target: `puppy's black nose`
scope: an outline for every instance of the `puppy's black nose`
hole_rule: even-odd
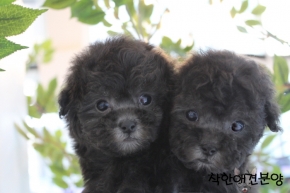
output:
[[[130,120],[122,120],[124,121],[120,122],[119,126],[124,133],[130,133],[135,131],[136,129],[136,123],[134,121]]]
[[[202,145],[201,147],[203,154],[208,155],[206,156],[211,156],[215,154],[217,151],[217,149],[211,145]]]

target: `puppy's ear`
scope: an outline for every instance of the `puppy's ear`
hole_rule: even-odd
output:
[[[69,91],[68,89],[64,89],[64,91],[63,89],[59,95],[58,102],[60,106],[59,116],[61,117],[66,115],[68,113],[69,109],[70,99],[69,95]]]
[[[275,132],[282,131],[282,130],[279,125],[280,108],[275,98],[275,87],[272,81],[270,72],[267,70],[265,66],[257,65],[256,66],[258,70],[257,73],[253,74],[253,78],[255,76],[256,79],[253,82],[255,85],[256,90],[259,90],[260,94],[264,99],[265,100],[264,107],[265,118],[266,124],[269,128],[271,131]]]
[[[267,125],[270,129],[271,131],[276,132],[283,130],[279,127],[279,119],[280,111],[278,106],[276,102],[273,99],[271,100],[266,101],[265,108],[266,117],[265,117]]]
[[[86,78],[83,74],[84,68],[81,67],[81,65],[75,65],[70,69],[70,73],[68,77],[67,78],[65,86],[63,89],[60,93],[58,99],[58,101],[60,108],[59,116],[61,117],[70,114],[70,116],[75,116],[76,112],[75,111],[81,100],[84,93],[86,84],[85,83],[85,78]],[[71,112],[71,113],[68,112],[72,111]]]

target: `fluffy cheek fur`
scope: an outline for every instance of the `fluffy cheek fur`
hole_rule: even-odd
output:
[[[149,110],[134,108],[129,108],[127,109],[123,109],[113,110],[106,114],[102,114],[94,110],[86,110],[80,113],[79,116],[81,121],[83,137],[85,142],[90,147],[101,150],[108,154],[119,156],[120,155],[125,155],[139,151],[148,148],[151,143],[158,137],[159,127],[162,117],[161,109],[155,108],[154,113]],[[120,121],[127,119],[134,121],[136,124],[136,131],[129,134],[122,131],[120,127]]]
[[[173,152],[178,158],[179,160],[183,162],[184,166],[190,169],[201,170],[205,170],[208,172],[216,173],[220,173],[228,171],[233,171],[234,168],[240,167],[252,150],[256,142],[251,136],[242,138],[234,135],[236,134],[230,135],[225,133],[214,129],[204,129],[196,128],[184,123],[181,121],[176,120],[172,122],[172,127],[170,130],[170,138],[171,148]],[[207,147],[211,146],[215,148],[216,152],[214,155],[210,156],[205,155],[202,148],[206,146]]]

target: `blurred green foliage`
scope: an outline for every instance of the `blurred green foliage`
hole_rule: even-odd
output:
[[[272,74],[272,78],[276,88],[277,101],[281,108],[282,113],[286,112],[290,110],[290,99],[289,86],[288,88],[289,83],[288,79],[289,71],[288,65],[286,61],[283,57],[274,56],[274,67],[273,65],[274,73]],[[260,142],[261,144],[259,148],[255,150],[254,154],[251,156],[252,162],[256,164],[255,166],[259,165],[263,169],[263,173],[267,172],[271,175],[272,174],[281,174],[283,175],[280,169],[276,164],[276,162],[271,155],[271,152],[274,150],[270,146],[274,139],[279,137],[279,134],[273,134],[268,128],[263,135],[268,136],[264,140]],[[269,184],[261,186],[260,191],[263,193],[270,193],[274,192],[285,193],[289,193],[290,189],[290,185],[285,183],[285,177],[283,180],[283,186],[277,186],[274,180],[268,180]]]
[[[77,18],[80,22],[91,25],[98,24],[102,23],[107,29],[107,33],[112,36],[120,34],[124,34],[144,41],[149,42],[156,32],[161,28],[162,24],[162,20],[164,15],[170,13],[169,9],[165,8],[162,13],[156,13],[159,14],[159,20],[154,22],[151,19],[151,17],[154,13],[154,4],[146,4],[144,0],[105,0],[101,1],[95,0],[76,0],[72,1],[68,0],[63,0],[59,1],[53,0],[46,0],[43,6],[55,9],[61,9],[65,6],[70,8],[71,12],[71,17]],[[181,45],[181,38],[175,43],[168,37],[162,37],[162,42],[160,46],[169,53],[175,56],[179,56],[184,57],[193,47],[193,42],[190,42],[190,44],[184,48]],[[111,21],[108,21],[108,16],[113,16],[109,18],[111,18],[112,22],[120,24],[121,28],[120,27],[119,32],[114,31],[109,27],[112,27]],[[119,16],[119,12],[123,7],[129,19],[127,20],[121,20]]]
[[[116,35],[120,32],[112,31],[110,27],[112,26],[111,21],[108,21],[106,16],[112,14],[116,21],[121,23],[121,34],[125,34],[144,41],[149,42],[152,37],[162,26],[162,17],[170,12],[166,7],[162,13],[159,13],[160,17],[159,21],[152,23],[151,17],[154,12],[154,4],[145,4],[144,0],[49,0],[45,0],[43,6],[55,9],[60,9],[69,8],[71,11],[71,17],[77,18],[80,22],[93,25],[102,23],[107,29],[108,35]],[[20,134],[28,140],[32,141],[34,147],[43,157],[46,161],[53,175],[53,182],[58,186],[65,189],[71,186],[81,187],[83,184],[77,157],[70,153],[68,153],[66,141],[63,139],[61,129],[54,132],[49,132],[45,127],[40,130],[30,127],[23,121],[23,126],[15,125]],[[44,113],[57,113],[58,109],[57,107],[56,94],[57,81],[54,79],[50,81],[46,90],[40,83],[36,92],[36,97],[27,97],[29,116],[36,118],[40,118]],[[286,60],[282,57],[274,56],[274,66],[273,81],[275,84],[277,92],[277,100],[283,112],[290,110],[290,88],[288,80],[289,69]],[[254,163],[259,163],[266,171],[277,174],[281,173],[280,169],[270,155],[271,149],[269,149],[273,141],[279,135],[273,134],[268,129],[265,133],[266,137],[261,143],[260,148],[256,150],[252,156]],[[190,42],[185,48],[181,46],[181,38],[175,42],[168,37],[163,36],[159,46],[174,57],[183,57],[194,48],[194,42]],[[248,33],[248,28],[254,28],[258,26],[263,29],[261,33],[267,33],[263,28],[263,24],[260,19],[260,15],[266,10],[265,6],[259,4],[251,11],[253,18],[245,21],[245,26],[237,26],[238,30],[244,33]],[[48,46],[51,42],[44,45],[41,44],[34,47],[34,51],[29,57],[29,65],[39,61],[39,57],[43,57],[42,62],[46,62],[45,57],[50,58],[53,50]],[[275,192],[289,192],[289,186],[284,184],[282,187],[279,187],[273,182],[266,186],[262,186],[260,191],[264,193]],[[248,0],[243,0],[239,8],[234,7],[228,12],[234,18],[249,9]],[[119,10],[123,7],[129,18],[126,22],[119,18]],[[283,44],[287,43],[273,35],[264,37],[272,37]],[[45,53],[39,56],[42,49]],[[210,0],[209,3],[214,3]]]
[[[40,130],[29,126],[24,120],[22,126],[15,124],[15,127],[21,135],[32,143],[35,150],[42,156],[49,167],[53,175],[52,181],[58,186],[65,189],[71,186],[82,187],[83,183],[77,156],[74,154],[69,152],[68,150],[66,137],[63,138],[62,129],[58,129],[54,132],[49,131],[45,126]],[[27,96],[28,112],[29,116],[33,118],[39,118],[43,115],[47,113],[57,113],[58,109],[56,93],[57,82],[56,77],[49,82],[49,84],[46,90],[43,85],[39,84],[36,91],[36,96],[34,101],[32,96]]]
[[[286,112],[290,110],[290,89],[289,84],[290,84],[288,80],[289,80],[288,75],[289,77],[289,70],[287,62],[283,57],[280,57],[275,55],[274,58],[274,62],[273,69],[274,67],[273,81],[275,85],[276,89],[277,100],[281,108],[282,113]]]
[[[52,40],[48,39],[43,42],[38,44],[34,44],[32,52],[29,54],[28,59],[26,63],[26,69],[28,69],[33,66],[37,65],[37,63],[46,64],[50,62],[55,51],[52,45]]]
[[[181,39],[174,43],[169,37],[165,36],[164,36],[160,45],[161,48],[168,53],[174,56],[175,54],[176,56],[174,57],[185,57],[187,53],[193,49],[194,45],[194,43],[184,48],[181,48]]]
[[[58,106],[55,94],[56,86],[57,86],[57,82],[56,78],[55,78],[50,81],[50,82],[47,89],[43,89],[45,88],[40,84],[38,85],[37,90],[37,96],[35,101],[33,101],[33,97],[29,96],[27,97],[28,111],[28,115],[35,118],[39,118],[45,113],[54,113],[58,112]]]
[[[243,0],[241,3],[240,8],[238,9],[234,7],[233,6],[230,12],[230,13],[233,19],[234,18],[248,11],[252,14],[252,18],[244,21],[244,25],[242,26],[238,25],[237,28],[240,32],[244,33],[248,33],[249,29],[253,29],[259,32],[261,36],[260,39],[264,40],[268,38],[272,38],[281,43],[290,46],[288,42],[281,39],[266,29],[263,25],[263,23],[261,19],[261,15],[266,11],[266,7],[258,3],[260,2],[256,0],[257,4],[253,9],[249,10],[249,0]]]

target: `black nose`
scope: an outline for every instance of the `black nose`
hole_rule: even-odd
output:
[[[136,129],[136,123],[134,121],[130,120],[124,120],[120,122],[119,126],[124,133],[130,133],[135,131]]]
[[[208,155],[206,156],[211,156],[215,154],[217,151],[218,150],[214,147],[212,146],[214,145],[202,145],[201,147],[203,154]]]

